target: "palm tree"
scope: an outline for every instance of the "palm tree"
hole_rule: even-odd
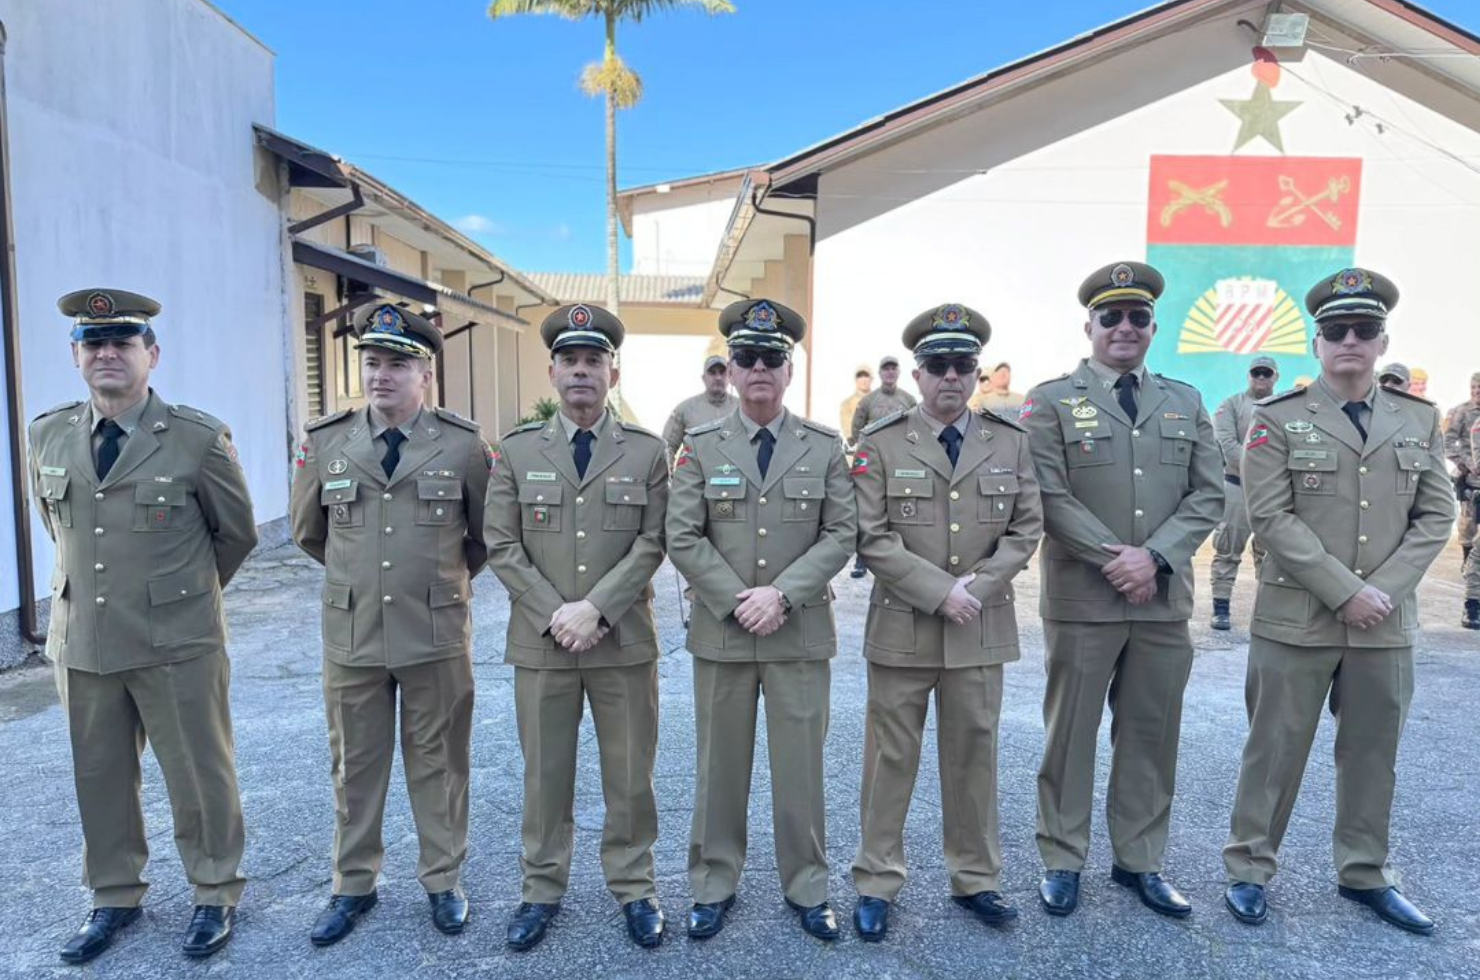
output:
[[[650,14],[663,10],[686,7],[700,8],[708,14],[733,13],[735,9],[730,0],[492,0],[486,13],[493,20],[524,14],[553,14],[573,21],[588,18],[602,18],[605,28],[605,47],[602,61],[586,65],[579,82],[586,95],[605,97],[607,212],[607,306],[615,314],[619,309],[619,274],[617,225],[616,110],[634,107],[642,96],[642,79],[625,64],[616,51],[616,28],[619,21],[637,23]]]

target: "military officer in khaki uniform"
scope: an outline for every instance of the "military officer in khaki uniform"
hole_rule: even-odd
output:
[[[1385,322],[1399,295],[1395,285],[1375,271],[1346,269],[1312,287],[1305,302],[1319,329],[1314,348],[1323,372],[1309,388],[1268,398],[1258,405],[1247,439],[1242,472],[1251,519],[1268,550],[1254,611],[1246,690],[1249,725],[1224,861],[1231,883],[1224,897],[1239,920],[1256,924],[1266,919],[1265,886],[1276,872],[1276,857],[1298,792],[1323,705],[1335,685],[1337,700],[1335,857],[1341,896],[1371,907],[1381,918],[1408,931],[1430,933],[1434,924],[1398,891],[1398,875],[1388,864],[1388,839],[1398,743],[1413,690],[1413,644],[1419,630],[1416,587],[1449,538],[1455,507],[1444,467],[1440,420],[1434,405],[1418,397],[1373,385],[1373,366],[1388,344]]]
[[[865,429],[852,466],[859,514],[859,552],[867,557],[876,578],[864,638],[869,690],[861,801],[862,838],[851,871],[860,897],[853,918],[861,939],[878,942],[887,932],[889,906],[905,883],[904,825],[916,777],[930,694],[936,699],[944,847],[952,900],[992,925],[1018,916],[1001,896],[1001,849],[997,818],[997,747],[1004,664],[1020,657],[1012,581],[1027,564],[1042,536],[1043,516],[1027,435],[1016,423],[967,406],[980,352],[992,332],[985,316],[967,307],[948,303],[921,314],[906,327],[902,341],[914,354],[922,405]]]
[[[747,814],[758,701],[764,695],[772,787],[775,845],[783,892],[805,931],[821,939],[836,939],[839,930],[827,897],[823,748],[829,720],[830,659],[837,653],[830,580],[845,564],[856,543],[856,509],[842,441],[837,432],[786,411],[782,399],[792,375],[791,350],[807,329],[799,314],[769,299],[734,302],[719,314],[719,330],[728,338],[732,378],[742,403],[730,418],[689,431],[675,467],[667,524],[669,555],[692,588],[693,606],[686,647],[693,654],[698,772],[689,855],[689,876],[695,903],[689,922],[689,936],[702,939],[717,934],[733,901],[745,858]]]
[[[1212,561],[1211,586],[1213,605],[1211,629],[1223,631],[1231,629],[1231,599],[1244,549],[1251,543],[1256,575],[1264,557],[1264,547],[1251,533],[1240,477],[1243,442],[1251,420],[1255,402],[1272,394],[1279,375],[1276,360],[1267,356],[1257,356],[1250,363],[1247,389],[1230,396],[1217,407],[1213,421],[1215,435],[1222,455],[1225,502],[1223,517],[1213,535],[1214,556]]]
[[[888,355],[881,359],[879,366],[880,387],[869,392],[860,399],[853,412],[851,427],[848,433],[849,443],[856,445],[864,428],[882,419],[915,406],[917,401],[910,393],[898,387],[900,368],[898,358]]]
[[[83,963],[105,950],[119,930],[137,919],[148,884],[141,878],[148,854],[140,797],[140,757],[147,740],[163,771],[173,814],[175,842],[194,892],[195,910],[182,947],[188,956],[209,956],[229,940],[244,881],[239,872],[245,833],[234,761],[222,592],[258,539],[248,489],[225,424],[197,409],[166,403],[148,384],[160,356],[151,319],[161,311],[158,301],[115,288],[71,292],[58,302],[62,313],[75,321],[71,335],[74,360],[91,394],[87,401],[63,404],[34,420],[28,432],[31,484],[45,528],[56,544],[47,649],[68,723],[84,842],[84,883],[93,890],[94,909],[60,953],[66,963]]]
[[[669,460],[673,459],[683,440],[684,433],[689,429],[730,415],[738,405],[738,400],[729,390],[727,358],[716,354],[705,358],[703,376],[704,391],[681,402],[675,407],[664,427],[663,436]]]
[[[1075,371],[1031,390],[1020,418],[1030,434],[1045,516],[1040,610],[1045,622],[1047,685],[1044,709],[1047,739],[1038,779],[1038,845],[1047,870],[1039,892],[1049,914],[1068,915],[1077,905],[1079,874],[1088,853],[1097,731],[1107,699],[1114,717],[1107,817],[1114,861],[1112,880],[1135,890],[1143,903],[1162,915],[1189,915],[1191,905],[1161,873],[1173,797],[1183,693],[1193,659],[1188,623],[1193,607],[1192,558],[1223,510],[1221,461],[1210,421],[1196,389],[1145,369],[1144,358],[1156,332],[1154,303],[1165,285],[1158,271],[1139,262],[1108,265],[1085,280],[1079,292],[1093,353]]]
[[[471,580],[484,567],[483,508],[491,456],[477,424],[446,410],[423,407],[442,338],[435,324],[399,306],[383,302],[363,307],[355,319],[367,407],[312,421],[297,460],[290,505],[294,541],[325,568],[322,611],[323,675],[336,803],[332,898],[311,930],[311,942],[322,947],[342,940],[377,902],[376,882],[383,862],[382,823],[395,749],[398,702],[403,761],[420,847],[417,878],[428,893],[434,926],[446,934],[461,933],[470,913],[459,875],[466,855],[473,681],[471,662]]]
[[[657,435],[615,418],[606,406],[607,394],[620,377],[613,363],[626,331],[616,316],[596,305],[578,304],[559,308],[542,321],[541,335],[553,358],[548,372],[561,406],[551,420],[523,426],[504,436],[488,493],[487,527],[491,567],[509,592],[511,605],[505,660],[515,667],[515,708],[524,763],[522,899],[507,924],[507,943],[516,950],[529,950],[543,939],[566,891],[570,872],[577,745],[584,703],[588,701],[596,730],[606,811],[600,854],[608,888],[622,907],[630,939],[642,947],[660,945],[665,921],[657,903],[653,849],[658,829],[653,775],[658,727],[658,646],[654,623],[651,580],[662,560],[669,457]]]

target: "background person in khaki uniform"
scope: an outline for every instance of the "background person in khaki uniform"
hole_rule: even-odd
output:
[[[733,412],[739,403],[729,388],[727,359],[719,355],[711,355],[705,359],[702,379],[704,391],[679,403],[670,415],[663,430],[663,439],[666,445],[668,458],[671,462],[682,442],[684,433],[689,429],[727,416]]]
[[[148,855],[140,796],[140,757],[147,739],[163,771],[173,814],[175,842],[194,892],[195,910],[182,947],[188,956],[209,956],[228,941],[244,883],[239,871],[245,834],[234,761],[222,591],[258,541],[248,490],[225,424],[200,411],[164,402],[148,385],[160,355],[151,320],[162,308],[152,299],[123,290],[93,289],[67,294],[57,304],[64,315],[75,318],[71,348],[91,398],[57,407],[32,422],[29,432],[31,482],[43,524],[57,545],[47,649],[68,723],[84,842],[84,883],[92,889],[95,908],[60,953],[64,962],[83,963],[105,950],[118,930],[136,920],[148,885],[141,877]]]
[[[968,405],[973,412],[985,409],[1006,420],[1016,422],[1026,396],[1011,389],[1012,370],[1009,363],[1004,361],[997,364],[989,371],[984,370],[980,373],[978,386]]]
[[[1407,393],[1411,391],[1411,372],[1407,366],[1399,362],[1390,362],[1378,370],[1377,375],[1378,382],[1382,387]]]
[[[428,893],[434,926],[446,934],[461,933],[470,913],[459,875],[466,855],[471,724],[474,694],[471,661],[471,580],[484,566],[483,507],[491,456],[477,424],[448,411],[423,408],[442,334],[430,321],[389,303],[364,307],[356,317],[363,383],[370,404],[311,422],[298,458],[290,503],[294,541],[325,568],[322,614],[323,676],[336,803],[332,898],[310,931],[313,944],[323,946],[342,940],[377,902],[376,882],[383,862],[382,822],[395,749],[398,701],[403,762],[419,841],[418,879]]]
[[[975,310],[951,303],[920,314],[905,329],[902,340],[920,365],[913,373],[923,405],[865,430],[852,468],[859,512],[859,551],[868,557],[876,578],[864,640],[869,692],[861,802],[861,841],[851,871],[860,897],[853,918],[862,939],[880,941],[887,931],[889,906],[906,882],[902,832],[916,778],[930,694],[936,699],[944,847],[952,900],[994,925],[1017,917],[1000,893],[1001,852],[997,800],[997,747],[1004,664],[1020,657],[1011,581],[1026,566],[1042,535],[1042,511],[1026,432],[988,411],[971,412],[966,406],[980,351],[992,333],[986,318]]]
[[[873,373],[869,366],[860,364],[855,371],[855,392],[843,400],[840,406],[840,433],[850,433],[853,417],[859,403],[872,389]]]
[[[1045,621],[1047,684],[1044,709],[1047,739],[1038,779],[1038,843],[1047,871],[1039,893],[1049,914],[1066,915],[1077,905],[1079,875],[1089,847],[1097,730],[1108,696],[1113,754],[1106,806],[1116,883],[1134,888],[1144,905],[1174,918],[1190,914],[1191,906],[1161,873],[1174,792],[1182,697],[1193,657],[1188,621],[1193,609],[1192,557],[1222,513],[1221,462],[1210,420],[1195,388],[1147,371],[1143,361],[1156,332],[1153,303],[1163,290],[1162,276],[1148,265],[1132,262],[1109,265],[1089,276],[1078,291],[1093,352],[1075,371],[1031,390],[1020,419],[1029,431],[1045,515],[1040,611]]]
[[[549,422],[527,424],[504,437],[488,494],[487,527],[491,567],[509,592],[511,604],[505,661],[515,666],[515,708],[524,763],[522,846],[522,900],[508,922],[507,942],[519,951],[541,942],[567,888],[570,870],[577,745],[584,701],[589,701],[596,730],[606,811],[600,855],[608,887],[622,907],[630,938],[640,946],[657,946],[663,938],[664,920],[656,901],[653,847],[658,831],[653,775],[658,727],[658,648],[653,617],[651,580],[662,560],[669,458],[658,437],[632,424],[618,422],[606,408],[607,393],[620,376],[612,363],[625,335],[622,323],[597,305],[572,305],[554,311],[543,321],[540,334],[553,355],[549,374],[561,405]]]
[[[1231,629],[1230,603],[1244,549],[1251,544],[1257,575],[1265,554],[1263,546],[1252,534],[1241,484],[1240,470],[1244,442],[1252,416],[1255,402],[1272,394],[1279,377],[1277,364],[1272,357],[1258,356],[1251,361],[1248,374],[1249,382],[1246,390],[1231,395],[1218,406],[1213,419],[1214,432],[1222,454],[1225,501],[1223,516],[1213,535],[1214,556],[1212,561],[1211,586],[1213,605],[1211,628],[1225,631]]]
[[[1319,326],[1314,348],[1323,370],[1312,387],[1261,401],[1248,434],[1242,474],[1251,518],[1269,553],[1262,571],[1251,633],[1246,691],[1249,725],[1224,861],[1231,882],[1224,899],[1235,917],[1255,925],[1267,917],[1264,886],[1276,873],[1276,857],[1297,795],[1327,692],[1336,689],[1336,819],[1333,845],[1342,896],[1369,906],[1387,922],[1425,934],[1434,924],[1400,894],[1387,859],[1397,748],[1413,689],[1413,644],[1419,629],[1415,588],[1448,539],[1455,509],[1443,465],[1439,416],[1431,402],[1373,385],[1373,365],[1389,344],[1384,323],[1399,295],[1388,279],[1364,269],[1347,269],[1311,288],[1305,304]]]
[[[1454,407],[1447,413],[1444,424],[1445,456],[1455,468],[1454,491],[1460,506],[1457,532],[1462,551],[1462,570],[1466,577],[1480,576],[1480,556],[1473,548],[1477,525],[1476,501],[1480,499],[1480,470],[1475,467],[1469,449],[1469,435],[1475,425],[1480,422],[1480,370],[1470,377],[1470,399]],[[1461,625],[1469,629],[1480,629],[1480,602],[1472,606],[1471,599],[1480,600],[1480,594],[1467,593]]]
[[[689,858],[689,875],[695,903],[689,922],[689,936],[702,939],[717,933],[734,898],[745,857],[747,815],[758,700],[764,694],[772,787],[775,845],[783,892],[805,931],[818,938],[835,939],[839,931],[827,898],[823,748],[829,722],[830,660],[837,652],[830,580],[846,563],[856,539],[856,510],[842,442],[836,432],[786,411],[782,398],[792,376],[791,349],[806,333],[801,315],[773,301],[758,299],[731,303],[718,318],[731,350],[731,374],[742,404],[729,419],[690,431],[675,467],[666,525],[670,556],[691,586],[694,601],[686,648],[693,654],[698,770]]]
[[[915,406],[917,402],[914,396],[898,387],[900,368],[898,359],[891,354],[881,359],[879,366],[880,387],[864,395],[855,406],[850,428],[845,431],[851,444],[856,445],[864,428],[882,419]]]

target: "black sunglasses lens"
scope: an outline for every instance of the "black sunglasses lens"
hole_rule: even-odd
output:
[[[732,353],[732,359],[735,364],[743,369],[748,369],[753,367],[757,359],[757,352],[749,350],[740,350]]]
[[[923,361],[922,366],[926,372],[935,377],[944,377],[949,370],[954,369],[958,377],[970,377],[976,374],[978,365],[975,360],[967,358],[956,358],[930,357]]]
[[[1360,340],[1369,341],[1377,338],[1383,332],[1383,324],[1376,322],[1364,322],[1355,328],[1357,336]]]
[[[1134,310],[1129,313],[1128,317],[1132,325],[1138,329],[1145,329],[1150,325],[1152,317],[1150,311],[1144,310]]]
[[[1112,329],[1120,324],[1124,318],[1124,311],[1120,310],[1109,310],[1100,313],[1098,319],[1099,325],[1103,328],[1108,329]]]
[[[1267,369],[1261,369],[1255,369],[1250,372],[1250,376],[1256,379],[1266,380],[1273,377],[1273,372]]]

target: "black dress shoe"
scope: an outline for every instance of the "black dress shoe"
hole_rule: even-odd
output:
[[[1247,924],[1256,925],[1264,923],[1267,917],[1267,905],[1265,897],[1265,889],[1263,885],[1240,881],[1232,881],[1225,890],[1225,904],[1236,919]]]
[[[815,938],[827,941],[836,940],[841,935],[835,915],[828,902],[825,901],[815,906],[805,907],[792,902],[788,899],[787,904],[797,912],[800,926],[807,933]]]
[[[1423,935],[1431,934],[1435,928],[1435,923],[1403,896],[1395,886],[1373,889],[1355,889],[1340,885],[1338,891],[1341,896],[1369,907],[1383,920],[1404,930]]]
[[[629,902],[622,906],[629,936],[639,947],[650,948],[660,945],[663,939],[665,926],[665,917],[656,900],[652,898],[647,898]]]
[[[688,928],[688,936],[693,939],[706,939],[718,934],[723,929],[725,915],[735,902],[735,896],[732,895],[716,903],[695,903],[690,914]]]
[[[854,579],[861,579],[866,576],[867,572],[866,568],[859,566],[855,566],[850,572],[850,577]]]
[[[548,925],[560,910],[560,903],[531,903],[521,902],[508,921],[506,937],[508,945],[517,951],[526,951],[539,944],[545,936]]]
[[[1230,600],[1222,599],[1213,599],[1213,611],[1210,625],[1213,630],[1224,631],[1231,630],[1231,619]]]
[[[1080,873],[1076,871],[1060,870],[1048,870],[1040,884],[1040,897],[1045,910],[1051,915],[1060,916],[1067,916],[1075,910],[1078,901]]]
[[[1183,918],[1191,914],[1192,908],[1190,902],[1169,882],[1159,872],[1140,873],[1130,872],[1112,865],[1112,880],[1116,883],[1134,890],[1144,905],[1161,915],[1177,918]]]
[[[865,942],[878,942],[884,939],[888,930],[889,902],[881,897],[860,896],[853,914],[853,922],[860,939]]]
[[[203,958],[212,955],[224,946],[233,935],[234,911],[233,906],[197,905],[182,945],[184,955],[195,958]]]
[[[369,894],[358,896],[333,894],[328,905],[318,916],[311,931],[310,938],[313,945],[323,947],[336,943],[350,934],[359,918],[374,908],[378,901],[378,893],[372,890]]]
[[[109,947],[119,931],[139,918],[142,910],[137,907],[100,907],[92,909],[77,932],[69,939],[60,952],[60,959],[70,964],[80,964],[90,961]]]
[[[462,932],[470,917],[470,905],[460,888],[436,893],[429,893],[432,920],[435,927],[441,932],[448,935],[456,935]]]
[[[983,891],[970,896],[952,896],[952,901],[959,906],[972,912],[983,922],[990,925],[998,925],[1014,920],[1018,917],[1018,910],[1007,904],[1001,895],[994,891]]]

